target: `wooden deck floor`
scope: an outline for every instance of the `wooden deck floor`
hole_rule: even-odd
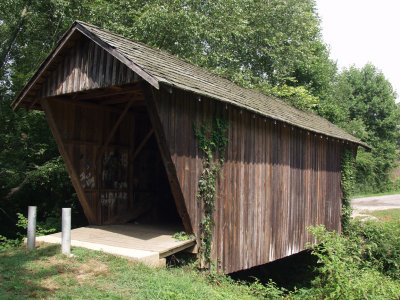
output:
[[[172,237],[173,234],[183,230],[182,227],[170,225],[123,224],[125,225],[88,226],[71,230],[71,245],[102,251],[109,253],[127,257],[132,259],[141,261],[150,265],[159,266],[165,264],[165,257],[191,247],[195,244],[195,240],[182,241],[178,241]],[[61,243],[61,233],[56,233],[47,236],[37,237],[37,242]]]

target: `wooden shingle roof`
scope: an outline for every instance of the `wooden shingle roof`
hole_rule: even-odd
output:
[[[313,113],[299,110],[279,99],[264,94],[258,91],[241,87],[228,80],[214,74],[200,67],[190,64],[175,56],[162,51],[128,39],[95,26],[80,21],[76,21],[60,42],[58,47],[63,44],[63,39],[67,39],[73,31],[77,30],[101,46],[157,89],[162,85],[172,86],[236,106],[251,111],[256,114],[282,122],[316,133],[354,143],[369,148],[365,143],[323,118]],[[40,70],[46,67],[46,63],[50,63],[48,58],[24,89],[14,103],[14,108],[19,105],[40,74]],[[49,57],[50,59],[57,50],[57,47]]]

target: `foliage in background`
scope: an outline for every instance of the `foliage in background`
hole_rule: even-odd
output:
[[[15,248],[21,245],[26,235],[28,224],[28,219],[22,213],[17,213],[17,218],[18,220],[15,226],[22,230],[22,232],[16,232],[16,238],[8,238],[4,236],[0,235],[0,251],[10,250]],[[36,227],[36,236],[39,236],[48,234],[53,233],[60,230],[61,226],[59,218],[50,218],[43,222],[37,222]]]
[[[203,207],[204,215],[200,223],[200,232],[201,232],[199,249],[200,263],[200,267],[207,267],[211,268],[212,264],[211,258],[212,236],[214,224],[213,214],[215,207],[217,181],[219,178],[221,168],[223,167],[225,150],[228,140],[226,136],[226,132],[228,128],[228,123],[226,120],[216,117],[213,123],[207,122],[199,126],[194,123],[194,134],[198,141],[198,148],[203,153],[202,162],[202,166],[203,170],[199,179],[197,199]]]
[[[320,113],[353,135],[360,138],[372,148],[371,153],[359,148],[356,160],[355,183],[355,192],[362,193],[387,191],[393,189],[393,183],[389,176],[391,170],[396,166],[397,155],[397,140],[399,136],[398,126],[400,122],[400,111],[395,102],[396,95],[390,83],[381,72],[372,65],[368,64],[360,69],[353,67],[344,70],[338,75],[333,83],[333,91],[329,100],[329,105],[323,104]]]
[[[35,111],[28,113],[22,110],[13,112],[10,106],[10,96],[5,95],[0,102],[0,117],[3,125],[0,129],[0,219],[2,226],[0,226],[0,234],[12,239],[17,237],[17,233],[23,233],[20,228],[15,227],[17,220],[17,213],[26,213],[28,205],[38,205],[38,221],[60,217],[62,207],[67,206],[72,207],[74,213],[73,219],[77,225],[85,223],[82,217],[82,210],[72,187],[63,162],[59,155],[57,148],[46,123],[42,112]]]

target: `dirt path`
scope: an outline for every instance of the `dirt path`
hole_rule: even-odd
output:
[[[366,216],[362,212],[367,210],[369,211],[380,210],[400,208],[400,194],[396,194],[394,195],[376,196],[360,198],[356,198],[351,200],[351,204],[353,208],[353,212],[352,217],[361,216]]]

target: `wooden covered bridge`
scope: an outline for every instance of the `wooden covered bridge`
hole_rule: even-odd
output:
[[[341,153],[345,147],[357,148],[362,142],[326,120],[312,113],[300,111],[281,101],[252,90],[241,88],[231,82],[164,52],[127,39],[89,24],[76,21],[16,99],[14,107],[43,110],[53,134],[89,223],[97,225],[121,224],[133,221],[152,224],[182,224],[188,233],[194,233],[199,239],[199,226],[203,213],[202,206],[196,198],[202,166],[201,157],[193,131],[193,126],[220,115],[228,121],[228,144],[224,154],[225,164],[217,184],[217,197],[214,214],[215,224],[213,231],[212,256],[218,267],[228,273],[257,266],[301,251],[311,238],[305,227],[323,223],[330,229],[341,231]]]

